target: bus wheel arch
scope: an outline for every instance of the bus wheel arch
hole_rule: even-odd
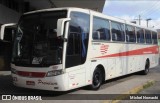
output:
[[[150,61],[148,57],[145,62],[145,69],[141,72],[143,75],[147,75],[149,72],[150,65]]]
[[[105,80],[105,71],[103,66],[101,65],[100,65],[96,66],[96,68],[94,70],[92,77],[92,82],[90,86],[89,84],[89,88],[93,90],[98,90],[102,84]]]
[[[105,75],[106,77],[104,66],[100,64],[100,65],[97,66],[100,70],[102,73],[102,82],[105,82]]]
[[[150,68],[150,61],[148,57],[146,61],[148,67],[146,68]],[[146,66],[146,65],[145,64],[145,66]]]

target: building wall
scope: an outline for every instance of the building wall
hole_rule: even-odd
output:
[[[1,4],[0,5],[0,24],[11,23],[17,23],[19,18],[21,14],[9,8],[8,8],[5,6]]]
[[[17,23],[20,17],[21,13],[17,11],[19,10],[17,9],[18,10],[11,8],[13,9],[9,8],[9,6],[12,7],[14,6],[8,5],[6,4],[10,2],[6,2],[3,0],[3,2],[0,2],[0,28],[2,24],[11,23]],[[11,52],[12,47],[11,43],[5,42],[1,40],[0,41],[0,71],[3,71],[10,70]],[[15,3],[15,5],[19,7],[19,5],[16,5]],[[19,4],[18,2],[17,4]]]

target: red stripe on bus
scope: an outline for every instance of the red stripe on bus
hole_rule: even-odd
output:
[[[112,57],[125,56],[130,56],[137,55],[150,54],[158,54],[158,46],[151,46],[153,47],[149,47],[135,50],[123,52],[119,53],[111,54],[103,56],[95,57],[96,58],[101,58]]]
[[[18,71],[18,75],[26,77],[44,77],[46,73],[44,72],[30,72],[22,71]]]

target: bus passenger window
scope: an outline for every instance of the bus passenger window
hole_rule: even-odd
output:
[[[151,31],[147,30],[145,30],[145,35],[146,43],[151,44],[152,43],[151,36]]]
[[[157,38],[157,33],[156,32],[152,32],[152,40],[153,44],[157,44],[158,43]]]
[[[129,42],[136,42],[135,28],[135,27],[127,25],[126,28],[126,41]]]
[[[106,20],[96,17],[94,17],[93,20],[93,37],[92,35],[94,41],[95,40],[110,40],[110,31],[109,22],[110,21]]]
[[[137,43],[144,43],[145,42],[144,39],[144,30],[140,28],[136,28],[137,36]]]
[[[115,22],[111,22],[112,27],[111,31],[112,29],[112,40],[115,41],[125,41],[124,27],[124,25],[120,23]]]
[[[113,41],[117,41],[118,40],[117,35],[117,33],[112,33],[112,39]]]
[[[93,39],[96,40],[100,39],[100,32],[98,31],[94,32],[93,33]]]

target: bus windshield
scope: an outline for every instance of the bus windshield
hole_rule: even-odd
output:
[[[62,62],[63,41],[60,37],[57,37],[57,31],[56,33],[57,25],[57,20],[61,18],[66,18],[67,14],[67,11],[51,11],[47,12],[42,12],[24,15],[21,18],[17,26],[17,32],[14,41],[12,59],[12,63],[19,66],[34,66],[47,67],[51,65],[61,64]]]

